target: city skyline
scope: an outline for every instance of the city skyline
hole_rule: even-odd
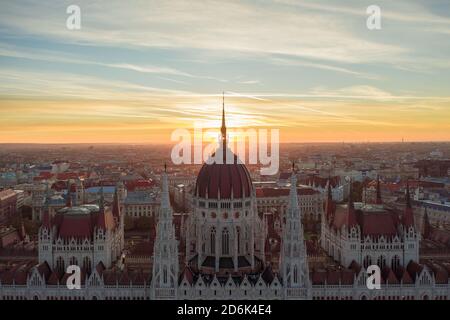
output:
[[[368,30],[366,26],[368,1],[349,1],[338,7],[323,1],[228,2],[207,1],[200,3],[173,2],[166,4],[157,2],[125,4],[116,1],[104,6],[84,1],[77,2],[81,10],[81,30],[70,30],[66,28],[68,2],[30,1],[3,4],[0,16],[0,143],[130,143],[135,144],[170,143],[170,133],[177,128],[193,129],[194,123],[199,122],[206,127],[217,128],[220,123],[221,95],[225,90],[228,128],[280,128],[280,143],[346,142],[450,141],[449,74],[450,6],[442,1],[377,1],[381,11],[382,30]]]

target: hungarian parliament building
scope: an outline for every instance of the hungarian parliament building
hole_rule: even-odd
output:
[[[291,174],[285,210],[269,210],[270,203],[262,210],[258,206],[257,194],[248,170],[228,148],[224,111],[221,130],[222,141],[215,153],[234,160],[222,163],[204,164],[198,174],[192,196],[192,209],[177,225],[170,202],[167,169],[161,175],[161,202],[156,225],[151,258],[146,269],[128,270],[124,236],[124,216],[120,204],[121,196],[116,189],[112,203],[105,201],[101,189],[98,204],[69,203],[63,208],[51,214],[47,199],[43,205],[42,224],[39,230],[39,264],[24,264],[0,273],[0,300],[105,300],[218,299],[377,300],[446,300],[450,296],[449,269],[433,263],[419,263],[419,244],[421,236],[415,222],[408,188],[405,208],[396,211],[384,206],[378,186],[376,199],[370,203],[353,202],[351,193],[347,200],[339,204],[334,201],[329,182],[317,224],[321,237],[313,242],[305,236],[305,213],[294,165]],[[71,276],[66,270],[72,264],[81,268],[81,288],[69,289],[67,283]],[[375,264],[380,269],[379,288],[369,286],[371,275],[366,270]],[[320,263],[317,251],[326,252],[328,263]]]

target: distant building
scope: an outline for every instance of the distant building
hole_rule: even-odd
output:
[[[0,222],[9,220],[11,218],[16,214],[17,208],[17,196],[16,192],[13,191],[15,190],[8,189],[7,190],[1,191],[0,192]]]
[[[407,195],[407,205],[401,217],[396,213],[383,207],[379,196],[375,204],[354,203],[350,196],[347,204],[336,206],[331,198],[330,188],[326,206],[325,216],[322,222],[321,240],[322,246],[328,254],[345,267],[349,267],[354,262],[366,268],[370,265],[377,264],[381,269],[388,267],[395,271],[402,266],[406,267],[411,261],[419,262],[419,247],[420,233],[414,225],[414,218],[408,190]]]
[[[115,194],[113,203],[111,207],[104,207],[104,198],[100,189],[100,199],[98,205],[91,205],[69,206],[58,210],[54,217],[50,217],[48,198],[45,204],[42,225],[39,231],[39,263],[47,263],[51,269],[64,274],[68,265],[79,265],[84,271],[90,273],[99,263],[108,268],[112,267],[114,262],[121,256],[124,244],[123,216],[120,211],[117,193]]]
[[[160,202],[157,196],[154,192],[146,191],[133,191],[128,193],[122,205],[125,216],[128,216],[133,218],[146,217],[155,217],[159,209]]]

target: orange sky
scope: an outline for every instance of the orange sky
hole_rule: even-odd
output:
[[[160,97],[142,101],[118,100],[114,101],[96,100],[24,100],[0,100],[0,143],[168,143],[173,129],[182,128],[193,129],[196,123],[208,128],[216,128],[220,127],[221,97],[168,97],[164,99]],[[310,99],[286,99],[282,98],[259,100],[230,96],[226,98],[227,124],[228,128],[256,128],[279,129],[281,142],[401,141],[402,137],[407,141],[450,141],[450,112],[446,102],[436,101],[337,101]]]

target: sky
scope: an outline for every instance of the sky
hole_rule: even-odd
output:
[[[168,143],[175,128],[193,128],[195,123],[208,127],[219,127],[223,91],[225,95],[228,127],[279,129],[281,142],[305,142],[450,141],[450,2],[446,0],[372,0],[324,1],[288,0],[266,1],[84,1],[78,0],[4,1],[0,3],[0,143]],[[81,11],[81,30],[71,30],[66,27],[67,6],[77,4]],[[366,25],[368,6],[374,4],[381,8],[381,30],[369,30]]]

